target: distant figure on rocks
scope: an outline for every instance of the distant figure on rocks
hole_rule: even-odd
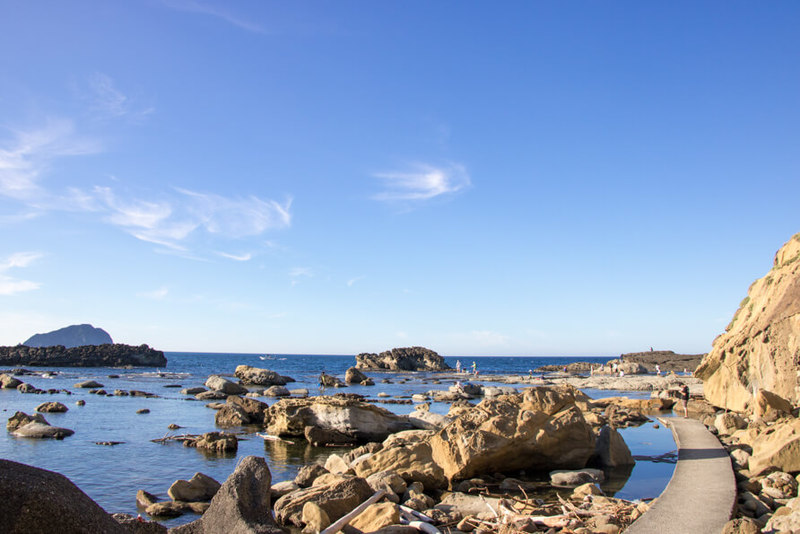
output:
[[[457,373],[461,373],[461,364],[460,360],[457,360],[456,365],[456,371]]]
[[[681,398],[684,411],[684,418],[688,418],[688,403],[690,395],[688,385],[683,384],[681,391]]]
[[[472,373],[477,376],[478,372],[477,369],[477,365],[475,361],[473,361],[471,366],[472,368]]]
[[[661,373],[660,366],[659,364],[656,364],[655,367],[656,374],[660,376]]]
[[[650,352],[654,352],[654,350],[652,346],[650,348]]]

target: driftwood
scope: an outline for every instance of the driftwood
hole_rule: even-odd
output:
[[[281,437],[273,435],[261,433],[256,433],[256,435],[260,437],[266,441],[272,441],[281,442],[289,444],[295,444],[295,442],[281,438]]]
[[[345,527],[368,507],[382,498],[387,493],[383,490],[379,490],[367,500],[358,506],[352,511],[336,521],[319,534],[335,534]]]

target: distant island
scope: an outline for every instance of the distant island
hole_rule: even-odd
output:
[[[32,336],[22,344],[28,347],[43,347],[62,346],[69,348],[91,345],[95,345],[114,344],[111,336],[103,329],[94,327],[90,324],[82,324],[68,326],[51,332],[36,334]]]

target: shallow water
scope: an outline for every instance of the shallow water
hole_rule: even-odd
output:
[[[202,385],[209,374],[232,374],[237,365],[244,364],[271,369],[298,381],[287,385],[288,389],[305,388],[318,395],[317,377],[321,371],[343,377],[346,369],[355,363],[353,356],[277,356],[262,360],[259,355],[223,354],[166,353],[169,363],[165,369],[47,368],[59,372],[55,377],[20,376],[21,380],[42,389],[69,389],[73,394],[36,395],[19,393],[15,390],[0,390],[0,414],[7,419],[17,411],[33,413],[37,405],[47,401],[60,401],[69,407],[68,413],[44,415],[51,424],[75,430],[75,434],[61,441],[15,438],[4,432],[0,433],[0,457],[63,473],[108,511],[136,514],[135,495],[142,488],[166,500],[168,486],[177,479],[188,479],[196,472],[202,472],[222,482],[234,469],[239,458],[250,455],[265,456],[275,482],[292,479],[300,467],[332,453],[336,449],[311,447],[301,439],[296,445],[264,441],[253,434],[241,441],[237,453],[224,457],[210,456],[176,442],[158,444],[150,441],[168,435],[201,433],[215,430],[214,411],[205,407],[205,402],[189,400],[170,384],[190,387]],[[441,384],[432,384],[434,373],[369,373],[377,383],[374,387],[354,386],[339,391],[375,397],[380,392],[406,397],[433,389],[446,389],[453,380],[443,380]],[[617,496],[629,499],[657,497],[672,476],[673,464],[639,461],[626,481],[619,482]],[[479,382],[490,386],[492,374],[527,374],[528,370],[541,365],[565,362],[558,358],[461,358],[464,368],[474,360],[481,371]],[[670,430],[646,425],[621,431],[633,454],[654,456],[676,449]],[[74,387],[75,383],[89,379],[99,380],[107,391],[135,389],[157,394],[159,398],[127,397],[100,397]],[[622,394],[648,396],[642,392],[593,391],[586,391],[592,398]],[[414,405],[380,405],[398,414],[407,414],[414,410]],[[193,520],[198,516],[189,514],[163,523],[170,526]],[[450,405],[432,402],[431,411],[445,413]],[[100,441],[122,441],[121,445],[109,446],[95,445]],[[172,422],[184,428],[176,431],[166,429]],[[604,362],[606,358],[581,358],[588,361]],[[80,398],[87,402],[82,408],[74,404]],[[150,409],[149,414],[135,414],[141,408]],[[448,363],[454,367],[456,358],[448,358]],[[384,378],[392,380],[392,384],[379,383]],[[259,398],[271,404],[275,399]],[[116,373],[120,378],[107,378]]]

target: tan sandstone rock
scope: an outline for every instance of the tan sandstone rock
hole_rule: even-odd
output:
[[[565,388],[539,387],[525,390],[522,395],[507,395],[485,400],[456,419],[431,439],[432,458],[443,470],[449,480],[469,478],[480,473],[493,472],[501,465],[505,471],[528,469],[582,468],[594,452],[595,438],[590,425],[584,420],[581,410],[576,406],[574,394]]]
[[[414,482],[422,482],[426,488],[443,488],[447,486],[447,481],[444,471],[433,459],[431,446],[426,442],[414,442],[398,446],[386,447],[356,463],[354,467],[357,475],[365,478],[383,471],[392,471],[409,483]]]
[[[725,332],[715,339],[712,350],[696,370],[695,375],[703,380],[705,397],[714,405],[741,412],[752,409],[754,389],[766,389],[796,404],[800,401],[796,356],[800,350],[800,260],[800,234],[795,234],[776,254],[772,271],[753,283]]]
[[[334,522],[352,510],[372,495],[372,490],[366,481],[358,476],[353,478],[343,479],[327,485],[317,485],[288,494],[277,500],[274,505],[275,516],[280,523],[300,527],[304,526],[303,517],[303,507],[308,502],[314,502],[327,514],[330,521]]]
[[[773,467],[785,472],[800,472],[800,418],[782,423],[777,423],[767,431],[760,433],[753,445],[753,453],[749,460],[749,469],[752,475],[758,475]]]
[[[306,399],[283,399],[271,406],[268,412],[268,423],[267,431],[272,434],[280,435],[303,436],[307,426],[333,430],[352,437],[359,441],[381,441],[394,432],[410,429],[410,425],[406,419],[369,403],[347,397],[331,396],[320,396]]]
[[[394,503],[388,502],[383,502],[370,505],[358,516],[350,523],[351,526],[363,532],[374,532],[386,526],[396,524],[400,522],[400,514],[398,506]]]

